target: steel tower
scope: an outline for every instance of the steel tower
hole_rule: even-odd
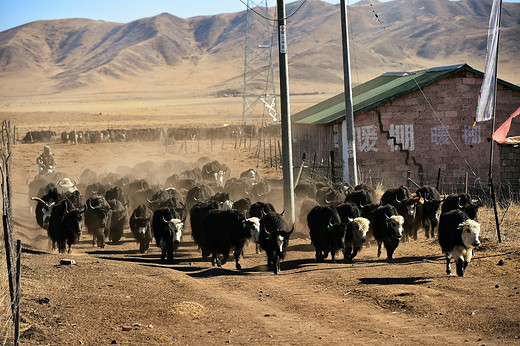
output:
[[[269,11],[267,0],[247,0],[247,7],[245,41],[244,78],[243,101],[243,124],[254,121],[253,117],[260,114],[262,125],[264,122],[279,121],[277,111],[273,61],[272,51],[273,43],[273,34],[276,27],[276,21],[269,16]],[[269,116],[265,120],[266,112]]]

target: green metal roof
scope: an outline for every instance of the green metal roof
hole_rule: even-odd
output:
[[[421,88],[455,73],[462,71],[469,71],[479,75],[484,76],[482,72],[475,70],[466,64],[460,64],[458,65],[446,66],[411,72],[394,72],[386,73],[352,89],[353,107],[354,115],[361,113],[374,108],[385,102],[392,100],[402,95]],[[344,92],[324,101],[292,115],[292,122],[296,124],[333,124],[343,121],[345,117],[345,107]],[[520,91],[520,87],[504,81],[499,80],[502,83]]]

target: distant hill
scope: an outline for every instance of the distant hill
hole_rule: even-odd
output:
[[[124,24],[84,19],[68,19],[32,22],[0,33],[0,92],[4,95],[24,95],[93,90],[131,92],[136,90],[184,92],[201,95],[226,90],[243,90],[243,84],[246,11],[237,13],[195,17],[184,19],[165,13]],[[349,11],[352,82],[357,84],[388,71],[412,70],[466,62],[475,68],[483,71],[486,49],[487,28],[491,2],[486,0],[396,0],[384,3],[363,1],[351,6]],[[308,0],[300,10],[288,19],[288,52],[291,92],[305,93],[322,92],[341,92],[343,88],[342,54],[339,6],[316,0]],[[515,84],[520,84],[518,61],[520,54],[520,3],[504,3],[500,41],[499,77]],[[294,12],[301,2],[286,4],[287,14]],[[258,62],[259,68],[265,68],[265,61]],[[261,35],[257,28],[249,35]],[[275,70],[278,58],[275,48]]]

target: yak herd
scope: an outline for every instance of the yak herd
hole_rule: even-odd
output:
[[[384,245],[388,262],[392,260],[400,241],[416,239],[419,230],[423,229],[427,238],[437,237],[446,259],[446,274],[451,274],[450,262],[453,257],[457,267],[457,275],[462,276],[471,259],[473,248],[478,246],[480,228],[476,213],[482,203],[474,201],[467,193],[442,197],[435,188],[426,185],[413,192],[404,185],[386,190],[380,197],[373,188],[363,183],[354,187],[347,184],[302,180],[293,189],[300,209],[296,224],[289,224],[275,205],[282,200],[283,190],[279,180],[262,179],[254,169],[249,169],[232,178],[228,166],[216,160],[202,158],[195,162],[167,161],[160,167],[149,161],[132,167],[119,167],[116,172],[98,174],[88,168],[78,177],[74,178],[60,172],[38,175],[28,184],[32,210],[39,226],[46,230],[53,249],[57,248],[60,252],[71,251],[71,247],[80,237],[83,227],[91,237],[93,245],[104,249],[107,237],[112,244],[119,244],[125,228],[129,227],[132,235],[139,245],[139,253],[145,253],[153,241],[161,250],[161,261],[172,261],[180,245],[184,229],[190,227],[192,239],[197,245],[203,258],[211,261],[214,266],[224,266],[233,250],[236,269],[242,269],[240,259],[248,242],[255,242],[257,254],[263,250],[266,254],[268,267],[276,274],[280,272],[280,263],[285,257],[290,237],[296,226],[300,233],[307,228],[317,261],[325,261],[330,254],[333,263],[338,253],[343,252],[344,261],[351,262],[367,242],[373,239],[377,245],[379,258]]]

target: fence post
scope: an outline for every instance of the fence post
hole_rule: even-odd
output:
[[[2,206],[2,221],[4,232],[4,238],[6,254],[6,261],[8,278],[9,284],[11,308],[12,315],[16,326],[17,301],[19,294],[19,280],[17,280],[16,275],[20,275],[20,270],[13,269],[13,263],[15,259],[15,255],[12,248],[13,242],[12,220],[11,187],[10,178],[12,154],[12,141],[13,139],[10,128],[10,122],[4,120],[2,123],[1,134],[2,143],[0,152],[1,160],[0,164],[1,182]],[[14,345],[19,345],[16,340]],[[15,334],[15,341],[17,337]]]
[[[437,179],[436,184],[436,188],[439,192],[440,186],[440,180],[441,172],[441,168],[438,168]]]
[[[302,157],[302,159],[300,167],[296,180],[294,184],[295,188],[297,186],[300,180],[305,163],[306,156],[306,152],[303,152]]]
[[[313,163],[311,171],[311,180],[313,180],[315,173],[315,168],[317,157],[317,152],[315,152],[314,155],[313,159]]]
[[[331,179],[332,183],[335,183],[335,170],[334,172],[335,162],[334,151],[330,151],[330,155],[331,171],[330,170]]]
[[[272,138],[273,137],[269,136],[269,153],[270,161],[270,165],[271,169],[273,167],[272,152]]]
[[[14,338],[14,344],[19,346],[20,332],[20,289],[21,267],[21,241],[17,239],[17,248],[16,271],[16,292],[14,304],[15,315],[14,318],[15,333]]]
[[[330,181],[331,180],[330,173],[331,159],[330,155],[327,159],[327,163],[326,174],[325,173],[326,179]]]
[[[469,193],[468,192],[469,176],[468,172],[466,170],[465,175],[465,194]]]
[[[224,145],[227,133],[227,127],[224,127],[224,133],[222,141],[221,150],[224,150]]]
[[[264,130],[263,139],[263,159],[264,165],[267,161],[266,156],[266,134]]]
[[[281,144],[279,140],[277,141],[278,149],[278,158],[279,162],[278,167],[279,167],[283,166],[282,159],[282,153]]]

